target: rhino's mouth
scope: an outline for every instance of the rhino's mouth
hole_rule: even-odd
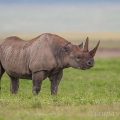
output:
[[[83,64],[77,68],[83,70],[89,69],[94,66],[89,66],[86,64]]]

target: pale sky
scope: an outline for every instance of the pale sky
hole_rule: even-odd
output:
[[[22,32],[53,32],[80,31],[88,31],[96,32],[94,31],[101,32],[107,32],[105,31],[112,32],[119,32],[120,30],[120,3],[116,0],[116,2],[94,2],[94,0],[90,3],[91,2],[78,2],[77,4],[77,0],[74,1],[76,2],[66,3],[54,3],[54,2],[50,4],[40,3],[18,3],[20,4],[14,2],[9,4],[7,3],[1,3],[4,1],[0,1],[0,33]]]

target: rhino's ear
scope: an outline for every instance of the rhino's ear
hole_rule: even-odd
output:
[[[100,43],[100,40],[99,40],[95,48],[89,52],[92,56],[93,57],[94,57],[97,50]]]
[[[62,51],[65,52],[67,51],[67,46],[62,46]]]
[[[64,44],[66,45],[61,45],[61,50],[64,52],[68,52],[69,51],[70,53],[71,49],[71,46],[67,44],[68,45]]]
[[[77,46],[82,50],[83,48],[83,41],[82,43]]]
[[[64,53],[65,52],[69,50],[69,47],[65,45],[60,45],[62,46],[61,49]]]

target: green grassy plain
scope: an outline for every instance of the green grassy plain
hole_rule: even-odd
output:
[[[32,87],[32,81],[30,80],[20,80],[20,86],[19,91],[17,95],[12,95],[9,91],[9,79],[7,75],[5,73],[2,79],[2,88],[0,96],[0,120],[57,120],[55,119],[64,120],[81,120],[79,119],[86,120],[102,120],[106,119],[113,120],[119,120],[120,116],[120,58],[107,58],[105,59],[96,59],[95,62],[95,66],[91,69],[83,71],[70,68],[64,70],[64,75],[61,82],[59,86],[58,95],[56,96],[51,96],[50,93],[50,83],[48,79],[44,80],[43,82],[42,89],[39,95],[36,96],[32,95],[31,89]]]

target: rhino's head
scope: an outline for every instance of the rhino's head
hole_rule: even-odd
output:
[[[82,43],[79,45],[78,46],[74,45],[71,46],[71,52],[69,52],[68,60],[69,66],[73,67],[74,68],[81,69],[83,70],[88,69],[94,66],[94,57],[100,42],[101,41],[99,41],[94,49],[90,51],[88,49],[88,44],[89,38],[87,37],[84,47],[83,49],[83,43]],[[66,46],[69,47],[68,52],[70,49],[70,45]]]

